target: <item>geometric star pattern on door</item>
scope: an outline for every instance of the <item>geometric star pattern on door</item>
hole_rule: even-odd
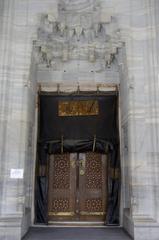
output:
[[[107,184],[107,169],[106,156],[98,153],[90,152],[81,153],[80,154],[74,153],[55,154],[50,156],[49,165],[49,179],[48,202],[48,215],[49,221],[91,221],[100,220],[104,221],[106,216]]]

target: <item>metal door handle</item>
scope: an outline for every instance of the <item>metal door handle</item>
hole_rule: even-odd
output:
[[[80,175],[84,175],[85,173],[85,159],[80,159],[79,162],[79,171]]]
[[[76,166],[76,160],[74,159],[70,159],[70,164],[72,168],[75,168]]]
[[[85,159],[80,159],[79,161],[80,167],[86,168],[85,167]]]

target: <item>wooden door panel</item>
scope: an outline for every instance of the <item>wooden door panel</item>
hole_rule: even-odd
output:
[[[107,169],[106,156],[98,153],[89,152],[87,153],[82,153],[78,154],[74,153],[59,154],[51,155],[49,163],[49,176],[48,199],[48,221],[103,221],[105,220],[106,212],[107,181]]]
[[[106,156],[98,153],[88,152],[89,153],[79,155],[79,163],[83,161],[83,165],[79,164],[80,165],[79,170],[79,210],[80,220],[91,220],[89,221],[96,220],[105,220],[106,212],[106,191],[107,193],[106,184]]]
[[[49,170],[49,179],[48,200],[48,220],[50,221],[61,220],[67,220],[75,217],[76,211],[76,200],[75,202],[76,196],[76,169],[75,162],[77,158],[77,154],[71,154],[65,153],[67,154],[59,154],[51,155],[50,159]]]

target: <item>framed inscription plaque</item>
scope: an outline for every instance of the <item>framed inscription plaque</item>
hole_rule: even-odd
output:
[[[58,115],[62,117],[67,116],[89,116],[98,115],[99,113],[99,105],[97,100],[72,100],[70,101],[59,101],[58,106]]]

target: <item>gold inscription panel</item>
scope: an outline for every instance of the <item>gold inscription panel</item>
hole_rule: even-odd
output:
[[[98,115],[99,113],[99,105],[97,100],[81,100],[75,101],[71,100],[73,101],[59,101],[58,106],[58,115],[62,117],[65,116],[81,116]]]

